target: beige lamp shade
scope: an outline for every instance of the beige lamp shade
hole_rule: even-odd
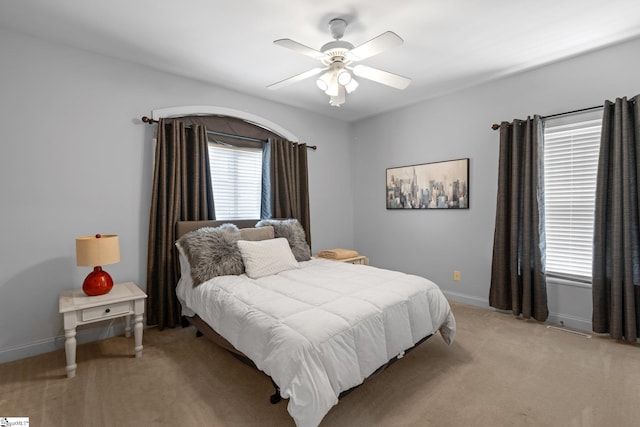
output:
[[[76,238],[76,254],[77,266],[89,266],[93,267],[116,263],[120,261],[119,240],[118,235],[102,235],[98,234],[93,236],[84,236]]]

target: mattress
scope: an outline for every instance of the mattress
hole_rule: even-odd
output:
[[[186,316],[198,315],[217,332],[248,357],[279,386],[282,397],[289,399],[288,410],[298,427],[315,427],[337,401],[340,393],[360,384],[380,366],[412,347],[422,339],[438,331],[445,342],[451,343],[455,335],[455,320],[447,301],[437,285],[422,277],[364,265],[356,265],[320,259],[298,263],[300,267],[257,279],[251,279],[245,274],[234,276],[218,276],[194,288],[187,276],[178,283],[177,295]]]

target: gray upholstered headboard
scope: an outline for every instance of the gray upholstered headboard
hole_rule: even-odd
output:
[[[192,221],[178,221],[176,224],[176,239],[189,232],[204,227],[217,227],[223,224],[229,223],[234,224],[239,228],[251,228],[255,227],[255,224],[261,220],[253,219],[255,220],[214,220]]]

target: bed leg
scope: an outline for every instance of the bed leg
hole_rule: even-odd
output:
[[[203,334],[200,330],[196,330],[196,337],[200,337],[204,335]]]
[[[270,396],[270,400],[271,404],[276,404],[282,400],[282,398],[280,394],[280,390],[276,383],[275,383],[272,378],[271,381],[275,389],[275,393],[274,394]]]
[[[182,328],[186,328],[186,327],[190,326],[190,322],[187,320],[185,316],[181,316],[181,326]]]

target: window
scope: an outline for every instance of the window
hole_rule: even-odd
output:
[[[209,153],[216,219],[220,220],[237,219],[257,219],[261,217],[262,169],[262,148],[242,148],[214,143],[209,143]]]
[[[544,120],[544,190],[546,241],[546,270],[549,275],[591,283],[593,231],[597,166],[599,153],[602,113],[602,109],[593,111]]]

